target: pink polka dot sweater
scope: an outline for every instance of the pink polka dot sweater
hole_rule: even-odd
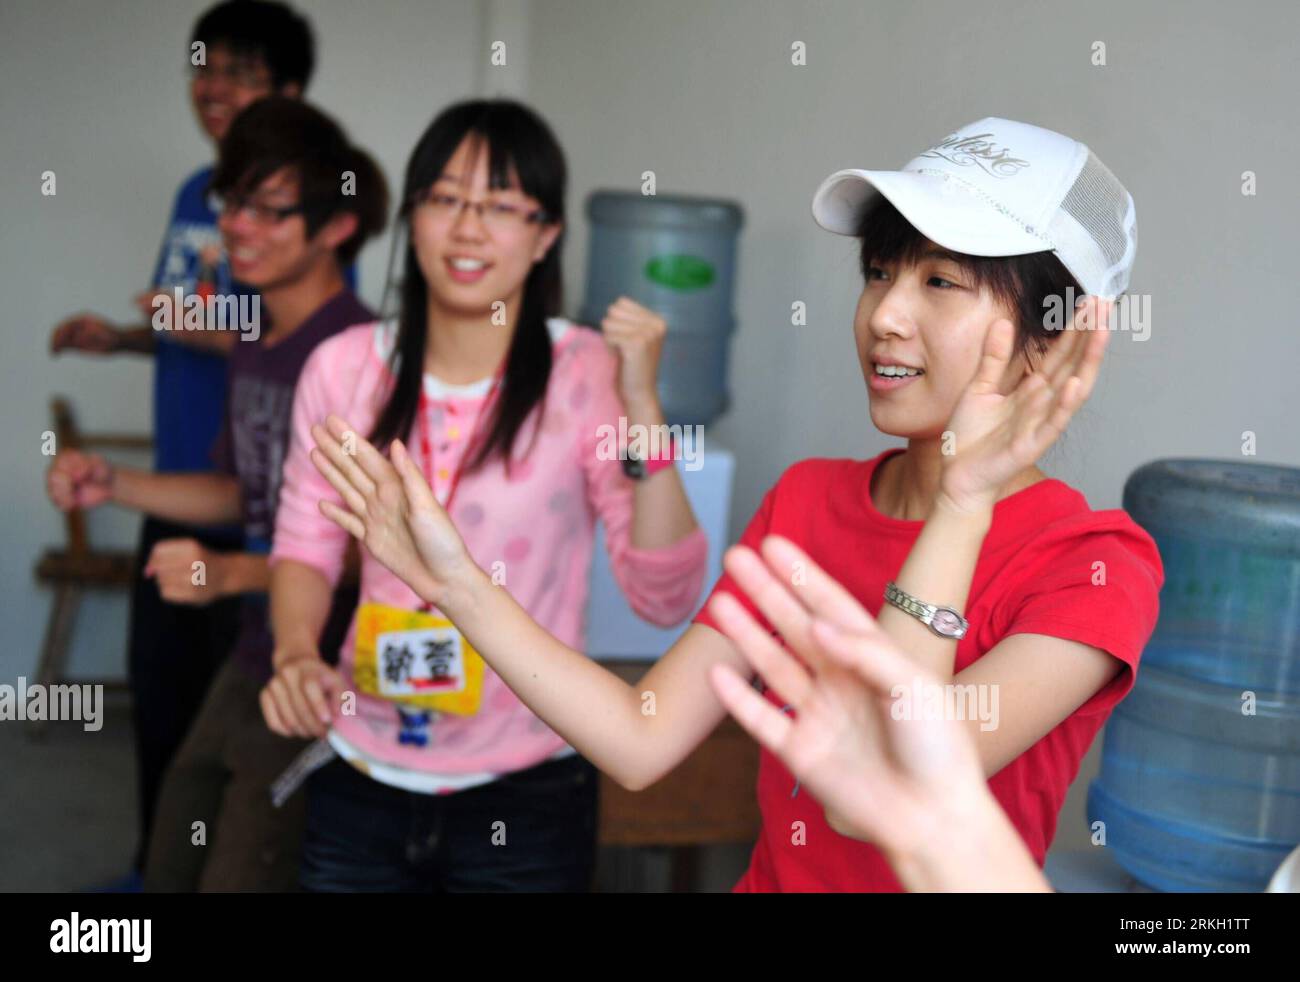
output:
[[[499,458],[460,479],[450,514],[475,561],[487,572],[500,571],[513,597],[547,630],[572,648],[584,649],[588,578],[596,519],[603,521],[613,572],[634,610],[651,623],[669,627],[690,615],[699,598],[706,569],[707,540],[699,528],[667,548],[639,549],[632,546],[633,485],[616,460],[597,459],[602,423],[616,427],[623,410],[616,388],[617,358],[598,333],[556,317],[549,322],[555,356],[544,409],[536,407],[517,437],[509,481]],[[333,412],[365,435],[371,431],[392,380],[387,361],[396,330],[390,322],[353,327],[318,345],[302,371],[294,399],[291,444],[285,466],[270,563],[292,559],[320,570],[332,585],[340,576],[347,535],[319,512],[318,501],[341,499],[310,462],[311,426]],[[335,706],[334,730],[367,757],[399,767],[435,774],[505,773],[531,766],[564,749],[564,741],[530,712],[489,667],[476,716],[436,716],[425,747],[399,742],[401,722],[394,702],[358,692],[355,715],[344,715]],[[440,501],[444,501],[492,382],[452,387],[426,374],[427,418],[435,461],[431,484]],[[361,600],[417,610],[419,597],[361,549]],[[355,617],[340,654],[340,669],[351,686]],[[419,424],[407,445],[419,462]]]

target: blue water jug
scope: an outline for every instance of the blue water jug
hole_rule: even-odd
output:
[[[1106,844],[1118,862],[1144,884],[1166,891],[1259,891],[1300,839],[1300,470],[1263,464],[1174,458],[1143,465],[1126,482],[1123,507],[1157,542],[1165,571],[1158,624],[1142,657],[1134,690],[1115,708],[1105,730],[1100,773],[1088,791],[1089,822],[1104,822]]]

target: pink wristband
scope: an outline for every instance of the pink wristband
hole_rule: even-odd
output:
[[[645,474],[648,477],[673,464],[675,460],[675,440],[670,437],[667,447],[657,456],[647,459],[644,463]]]

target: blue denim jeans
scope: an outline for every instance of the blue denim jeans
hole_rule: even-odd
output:
[[[598,781],[596,769],[581,756],[575,755],[509,774],[487,784],[445,795],[427,795],[398,789],[369,778],[338,758],[312,775],[307,784],[307,815],[300,874],[302,889],[315,892],[581,892],[589,890],[595,862]]]

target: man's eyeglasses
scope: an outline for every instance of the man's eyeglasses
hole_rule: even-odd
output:
[[[309,206],[302,203],[290,206],[273,206],[258,202],[247,196],[237,195],[214,195],[214,202],[219,212],[232,218],[246,210],[255,223],[265,226],[277,224],[296,214],[303,214],[309,210]]]
[[[529,223],[545,223],[548,218],[543,208],[530,208],[514,203],[491,198],[478,201],[473,201],[453,193],[428,189],[413,194],[411,201],[412,205],[429,209],[440,221],[455,222],[467,207],[473,208],[481,222],[490,229],[506,230],[517,229]]]
[[[236,62],[225,65],[212,65],[206,64],[189,66],[190,77],[194,80],[210,81],[219,78],[223,79],[237,87],[252,90],[269,88],[271,84],[270,76],[265,70],[255,65]]]

